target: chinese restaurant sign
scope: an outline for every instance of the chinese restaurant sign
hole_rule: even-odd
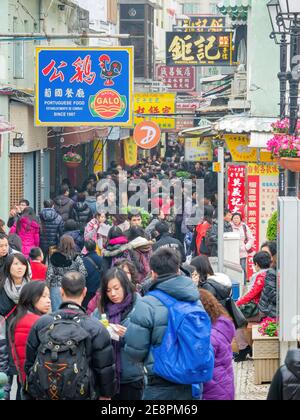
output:
[[[229,134],[225,134],[224,137],[226,141],[227,146],[231,154],[234,161],[237,162],[257,162],[257,148],[249,148],[250,140],[249,135]]]
[[[212,32],[221,32],[224,30],[226,21],[225,17],[211,16],[190,16],[189,19],[183,20],[183,25],[189,27],[184,30],[187,32],[205,32],[209,31]]]
[[[186,66],[170,67],[163,65],[156,65],[156,79],[162,81],[165,86],[169,86],[169,91],[182,92],[194,92],[196,89],[196,73],[195,68]]]
[[[216,33],[208,32],[204,32],[200,33],[196,32],[187,33],[181,32],[167,32],[166,37],[166,64],[169,66],[179,65],[198,66],[210,66],[215,65],[217,66],[232,65],[233,59],[233,34],[230,32],[220,32]]]
[[[37,47],[36,52],[36,126],[110,126],[129,127],[133,126],[132,94],[133,90],[133,47],[119,48],[57,48]]]
[[[229,165],[228,168],[228,206],[229,210],[233,213],[240,212],[244,218],[245,212],[245,203],[246,181],[246,166],[241,166]]]
[[[175,119],[174,119],[176,99],[176,94],[152,93],[136,93],[134,96],[134,112],[135,116],[134,121],[134,126],[142,122],[146,119],[154,122],[162,129],[166,130],[171,129],[175,129]],[[146,117],[142,117],[143,113]],[[170,118],[168,118],[168,114],[170,114]],[[154,117],[157,115],[159,117]]]

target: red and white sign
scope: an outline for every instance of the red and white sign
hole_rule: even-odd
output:
[[[200,106],[200,102],[186,102],[176,103],[176,109],[178,114],[182,113],[183,114],[190,114],[190,116],[188,115],[183,115],[179,118],[176,119],[176,128],[178,131],[182,131],[186,129],[192,128],[195,126],[194,121],[196,114],[197,108],[198,110]]]
[[[188,66],[176,66],[156,65],[156,76],[157,80],[162,81],[164,85],[169,86],[169,91],[178,92],[194,92],[196,89],[196,73],[195,68]]]
[[[244,219],[245,213],[245,205],[246,177],[246,166],[236,166],[232,165],[228,167],[228,206],[229,210],[233,213],[241,213]]]
[[[254,244],[253,249],[255,253],[259,251],[260,243],[259,245],[260,233],[260,177],[257,175],[248,175],[248,218],[247,223],[251,231],[254,238]],[[255,267],[253,261],[253,256],[248,256],[248,280],[255,274]]]
[[[139,147],[143,149],[149,150],[155,148],[159,143],[161,139],[161,130],[159,126],[155,122],[151,121],[144,121],[137,125],[135,128],[133,136],[134,140]]]

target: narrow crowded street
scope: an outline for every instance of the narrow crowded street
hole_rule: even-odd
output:
[[[199,415],[202,401],[300,400],[300,122],[299,115],[300,49],[300,0],[1,0],[0,50],[0,401],[98,400],[99,414],[132,417],[143,415]]]

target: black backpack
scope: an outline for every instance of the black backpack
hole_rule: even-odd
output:
[[[91,346],[91,339],[88,333],[81,325],[81,319],[78,315],[72,319],[64,319],[59,315],[55,315],[52,324],[51,324],[39,332],[40,344],[35,362],[30,372],[27,383],[27,390],[31,397],[38,400],[88,400],[95,399],[95,392],[93,376],[90,366],[90,359],[87,354],[87,348]]]

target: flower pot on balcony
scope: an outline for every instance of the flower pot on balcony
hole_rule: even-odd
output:
[[[279,158],[278,161],[279,165],[283,167],[283,168],[291,171],[292,172],[300,172],[300,158]]]
[[[76,162],[66,161],[64,162],[67,167],[67,168],[72,169],[79,167],[81,164],[81,162]]]

